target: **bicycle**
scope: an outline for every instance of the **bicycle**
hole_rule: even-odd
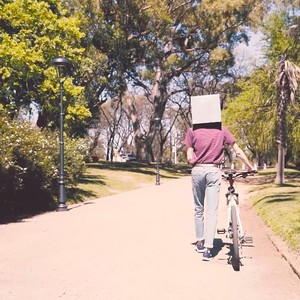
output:
[[[246,237],[243,229],[242,224],[239,207],[239,195],[236,191],[234,185],[235,179],[240,178],[246,178],[247,176],[254,175],[257,171],[251,171],[251,172],[243,170],[241,171],[231,169],[229,170],[225,170],[221,177],[228,182],[228,190],[226,194],[227,212],[227,237],[232,240],[232,257],[228,259],[232,265],[234,270],[239,271],[241,266],[240,257],[240,252],[244,243],[253,243],[252,237]],[[226,233],[226,229],[217,229],[217,233]]]

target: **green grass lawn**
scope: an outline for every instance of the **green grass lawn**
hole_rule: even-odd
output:
[[[252,204],[256,212],[272,230],[277,235],[287,242],[289,248],[300,254],[300,172],[295,170],[289,169],[285,169],[285,184],[281,186],[274,184],[274,180],[276,175],[276,169],[260,171],[256,183],[251,190]]]
[[[87,200],[95,199],[130,190],[136,189],[151,184],[155,185],[157,169],[156,168],[156,164],[146,164],[135,162],[110,162],[102,161],[98,163],[89,163],[84,175],[76,189],[73,189],[71,195],[68,195],[68,199],[70,203],[75,203]],[[183,165],[159,165],[160,180],[164,181],[181,177],[187,175],[188,167]]]

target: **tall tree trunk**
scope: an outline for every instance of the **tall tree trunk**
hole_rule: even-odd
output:
[[[157,135],[157,138],[159,153],[158,152],[159,157],[162,157],[163,151],[163,147],[166,141],[166,138],[162,140],[162,124],[161,122],[165,111],[168,98],[167,88],[168,82],[166,78],[164,73],[159,65],[158,65],[156,69],[156,73],[155,74],[153,87],[152,91],[152,95],[154,104],[154,111],[151,122],[151,132]],[[159,130],[156,130],[156,125],[154,120],[155,118],[159,118],[161,120]],[[152,137],[152,141],[153,143],[153,139]]]
[[[134,138],[136,149],[137,160],[139,161],[143,161],[150,162],[151,160],[151,155],[149,156],[150,147],[145,138],[141,131],[139,118],[138,117],[138,113],[136,107],[135,107],[132,95],[127,90],[124,95],[125,100],[128,106],[134,134]]]
[[[284,146],[280,143],[278,141],[278,157],[277,170],[277,174],[275,179],[275,183],[280,184],[280,185],[284,184],[285,179],[284,177],[284,173],[285,157],[285,153]]]
[[[289,82],[287,77],[285,73],[285,64],[281,63],[279,71],[282,74],[278,83],[278,96],[279,98],[277,104],[277,135],[278,153],[277,174],[275,179],[275,183],[282,185],[285,180],[284,175],[285,157],[286,135],[286,114],[287,104],[289,101]]]
[[[293,63],[284,59],[280,61],[277,75],[278,97],[279,97],[277,106],[278,128],[278,135],[277,139],[278,147],[278,165],[277,174],[275,182],[279,184],[284,184],[284,172],[286,148],[286,115],[287,105],[290,103],[295,104],[295,94],[297,90],[298,86],[298,82],[300,78],[300,68]]]
[[[157,133],[157,138],[159,138],[160,151],[159,155],[161,156],[163,147],[158,130],[156,133],[155,123],[154,119],[158,118],[162,119],[165,109],[167,101],[166,84],[163,80],[163,75],[160,67],[158,66],[156,70],[154,78],[154,82],[152,90],[152,96],[154,107],[153,113],[151,117],[149,129],[147,135],[143,135],[140,129],[140,122],[138,118],[138,113],[135,107],[134,102],[132,96],[127,90],[124,95],[127,105],[128,105],[134,132],[134,138],[137,151],[137,156],[138,160],[149,162],[154,162],[155,158],[153,152],[153,147],[156,145],[153,145],[155,136]]]

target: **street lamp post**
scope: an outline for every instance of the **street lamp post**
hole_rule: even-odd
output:
[[[64,112],[63,103],[64,81],[64,71],[68,69],[71,63],[65,58],[60,56],[52,60],[52,64],[56,67],[60,85],[60,102],[59,137],[59,143],[60,147],[59,158],[59,182],[58,180],[59,188],[59,196],[58,200],[57,211],[64,211],[68,210],[66,203],[65,181],[64,164],[64,137],[63,133],[64,129]]]
[[[157,136],[157,140],[156,163],[156,185],[160,185],[160,179],[159,162],[159,141]],[[161,119],[158,117],[157,116],[154,120],[155,124],[155,134],[156,136],[160,125]]]

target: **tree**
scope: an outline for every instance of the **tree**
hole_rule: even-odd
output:
[[[295,94],[297,89],[299,77],[299,68],[296,64],[300,62],[299,49],[300,51],[299,42],[300,33],[299,22],[299,17],[291,13],[291,8],[288,7],[273,14],[267,27],[266,28],[266,33],[270,43],[267,53],[270,62],[277,70],[276,78],[277,94],[277,139],[276,141],[278,145],[278,163],[277,174],[275,182],[279,184],[284,184],[284,172],[286,151],[289,139],[287,135],[288,121],[290,119],[294,119],[293,126],[290,125],[291,132],[293,132],[293,127],[299,122],[299,118],[292,117],[297,109],[290,110],[290,103],[295,109]],[[286,115],[290,112],[290,116]],[[297,5],[296,1],[294,4]]]
[[[59,105],[59,86],[55,69],[51,62],[53,58],[61,55],[66,57],[76,66],[80,64],[81,57],[84,50],[79,44],[84,35],[79,29],[79,20],[73,16],[67,17],[66,10],[62,9],[59,1],[53,0],[38,1],[30,0],[16,0],[14,1],[0,1],[0,37],[1,41],[0,48],[0,101],[11,113],[11,117],[16,116],[21,108],[29,110],[33,104],[37,105],[39,111],[38,126],[44,128],[50,128],[54,129],[58,127]],[[74,132],[73,125],[78,128],[84,124],[84,120],[90,115],[86,107],[85,100],[82,96],[83,87],[74,85],[71,77],[65,81],[65,101],[69,101],[66,119],[67,129],[70,134]]]
[[[92,40],[94,46],[107,57],[106,78],[105,84],[99,84],[99,89],[102,93],[102,99],[119,95],[129,104],[128,111],[131,116],[133,126],[138,157],[143,160],[149,160],[155,133],[154,118],[158,117],[163,120],[165,111],[168,103],[174,94],[173,89],[176,80],[184,76],[188,77],[192,74],[204,74],[224,78],[229,76],[229,68],[234,64],[233,49],[236,44],[242,41],[247,41],[246,27],[251,25],[255,18],[260,15],[261,5],[256,1],[247,0],[229,1],[161,1],[156,0],[134,1],[105,0],[99,2],[99,22],[94,28]],[[152,108],[148,128],[143,130],[140,125],[141,119],[135,106],[132,90],[138,87],[142,90]]]
[[[300,68],[291,62],[285,59],[283,59],[279,64],[277,76],[277,83],[278,95],[277,110],[278,138],[276,142],[278,143],[278,163],[277,174],[275,182],[279,184],[284,184],[284,174],[285,158],[287,134],[286,129],[286,125],[287,121],[286,119],[287,107],[290,103],[294,105],[295,103],[295,95],[298,85],[298,80],[300,80]]]
[[[257,69],[248,77],[239,82],[240,93],[228,107],[224,114],[225,118],[233,127],[238,137],[247,141],[247,147],[266,156],[272,155],[272,148],[276,148],[276,140],[278,147],[278,166],[276,182],[280,184],[284,183],[284,174],[285,158],[293,158],[294,163],[298,159],[300,135],[299,133],[300,119],[300,107],[296,100],[295,95],[297,89],[299,76],[299,69],[296,65],[300,63],[299,50],[299,17],[291,13],[290,7],[284,8],[280,7],[277,12],[273,10],[271,15],[268,20],[264,23],[263,30],[266,37],[266,47],[265,52],[267,60],[267,64],[263,68]],[[249,130],[249,128],[255,128],[255,131]]]
[[[272,73],[267,67],[263,67],[254,71],[250,76],[240,79],[237,83],[236,88],[240,93],[232,97],[228,97],[222,117],[223,121],[231,130],[241,146],[251,152],[252,155],[257,161],[260,166],[264,163],[268,163],[273,160],[274,152],[276,114],[275,101],[273,101],[275,92],[272,83],[273,78]]]
[[[104,103],[101,107],[101,116],[102,116],[100,124],[104,129],[106,133],[105,141],[106,139],[106,160],[113,160],[113,156],[115,151],[118,153],[123,152],[127,150],[127,143],[132,131],[130,128],[130,123],[123,108],[123,104],[120,98],[115,98]]]

